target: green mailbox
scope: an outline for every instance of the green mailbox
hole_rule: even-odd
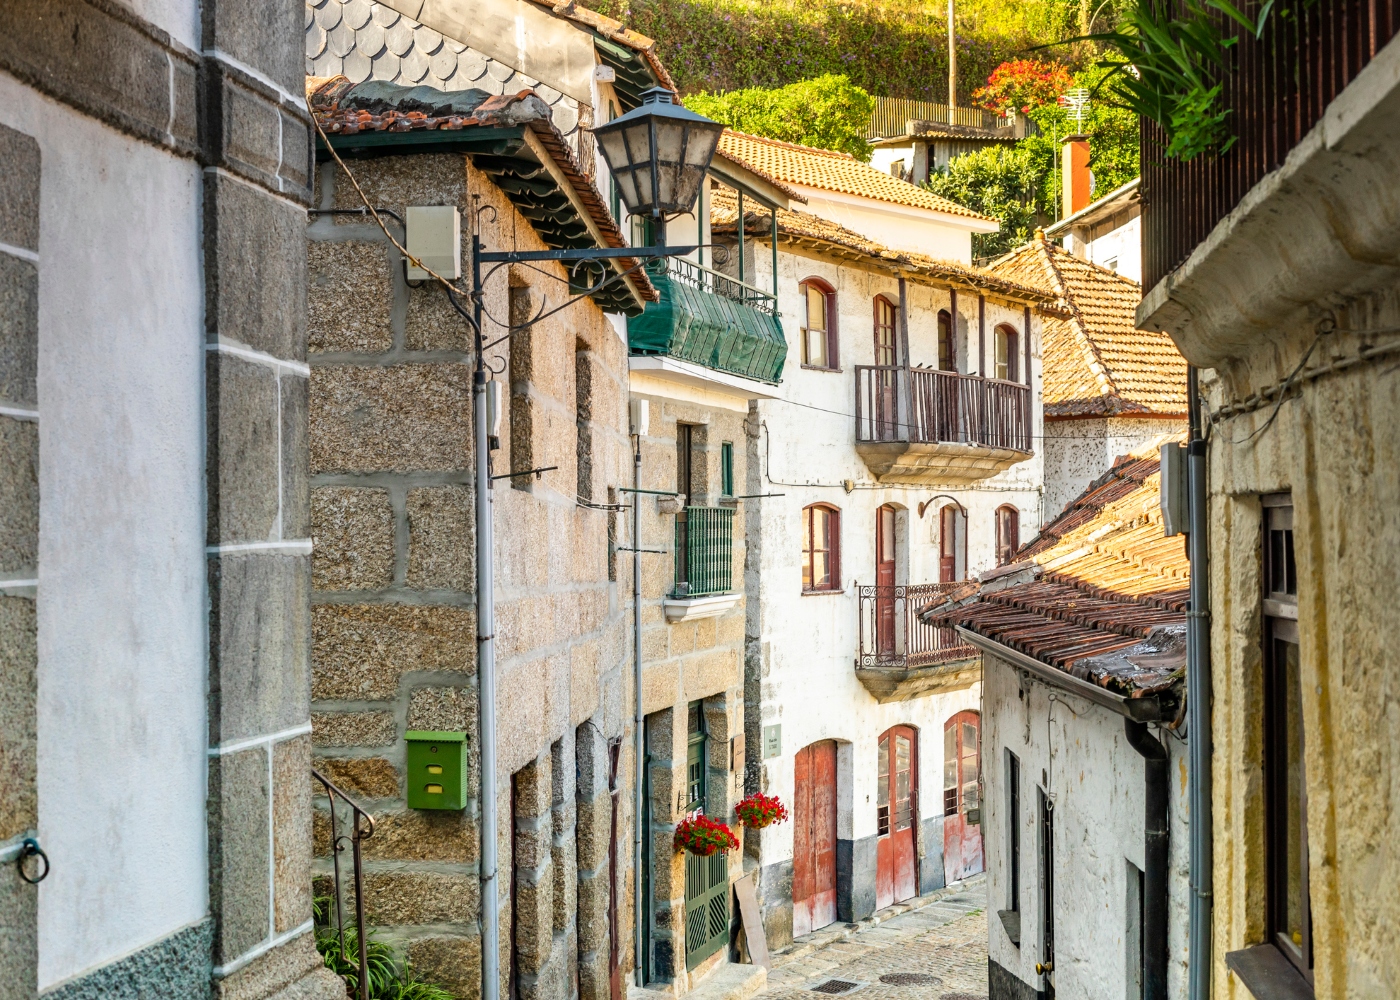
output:
[[[414,809],[463,810],[466,805],[466,734],[462,732],[428,731],[408,731],[405,735],[407,747],[407,806]]]

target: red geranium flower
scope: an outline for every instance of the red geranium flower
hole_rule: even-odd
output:
[[[677,851],[683,850],[702,857],[712,855],[721,849],[730,850],[739,848],[739,842],[726,825],[701,814],[684,820],[676,828],[673,844]]]
[[[789,817],[788,812],[776,796],[767,796],[760,792],[756,792],[742,799],[735,808],[736,813],[744,826],[755,829],[761,829],[778,822],[786,821]]]

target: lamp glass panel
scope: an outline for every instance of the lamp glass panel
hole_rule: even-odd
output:
[[[653,207],[653,196],[651,170],[649,165],[642,165],[635,170],[634,174],[636,189],[636,207],[631,209],[635,214],[644,215],[650,215]]]
[[[624,204],[630,211],[636,206],[638,199],[633,173],[629,170],[614,172],[613,178],[618,187],[620,196]]]
[[[675,202],[679,208],[686,208],[693,205],[698,195],[700,186],[705,176],[705,171],[690,165],[685,165],[680,168],[674,192]]]
[[[669,163],[677,163],[681,161],[688,130],[685,123],[662,118],[655,123],[656,141],[658,160]]]

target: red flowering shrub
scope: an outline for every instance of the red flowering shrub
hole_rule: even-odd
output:
[[[974,91],[972,95],[974,103],[1004,115],[1014,111],[1028,113],[1036,108],[1052,104],[1073,85],[1073,80],[1067,69],[1059,63],[1032,59],[1019,59],[1002,62],[989,77],[985,86]]]
[[[709,856],[721,849],[730,850],[739,848],[739,842],[726,825],[711,819],[702,814],[683,820],[677,827],[673,842],[676,851],[686,851],[699,856]]]
[[[743,826],[755,829],[761,829],[778,822],[786,821],[789,817],[788,812],[776,796],[767,796],[760,792],[756,792],[742,799],[734,808]]]

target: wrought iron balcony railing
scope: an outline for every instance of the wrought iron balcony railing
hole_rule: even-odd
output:
[[[685,258],[660,258],[655,266],[659,268],[664,267],[664,271],[671,279],[750,307],[775,317],[779,315],[775,295],[728,275]]]
[[[671,596],[677,598],[708,596],[732,592],[733,552],[733,519],[735,511],[730,508],[687,506],[676,515],[674,555],[674,587]]]
[[[920,367],[856,365],[856,439],[858,443],[957,443],[1031,453],[1031,402],[1029,385]]]
[[[916,612],[941,598],[948,589],[959,585],[935,583],[918,585],[858,585],[859,647],[856,668],[915,668],[975,657],[978,650],[959,639],[954,629],[932,627],[919,620]]]

